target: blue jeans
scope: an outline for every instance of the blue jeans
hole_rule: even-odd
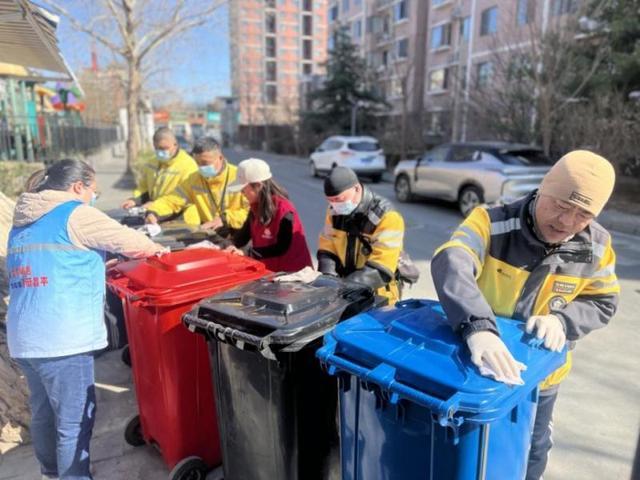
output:
[[[41,474],[67,480],[91,480],[89,448],[95,417],[96,405],[94,378],[94,359],[91,352],[63,357],[45,358],[15,359],[26,376],[30,391],[30,402],[32,417],[30,430],[36,457],[41,465]]]
[[[558,394],[558,385],[547,390],[541,391],[539,396],[528,461],[526,480],[540,480],[546,468],[549,452],[553,446],[552,437],[552,418],[553,410]]]

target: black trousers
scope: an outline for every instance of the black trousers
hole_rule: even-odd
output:
[[[526,476],[526,480],[540,480],[545,470],[547,464],[549,451],[552,447],[553,410],[558,394],[558,386],[553,387],[540,392],[533,431]]]

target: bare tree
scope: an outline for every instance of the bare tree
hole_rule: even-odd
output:
[[[602,61],[606,50],[604,45],[598,41],[597,32],[585,32],[580,29],[580,11],[573,15],[554,17],[550,20],[532,21],[518,31],[508,29],[493,39],[492,52],[486,59],[476,64],[476,70],[470,76],[472,80],[469,111],[474,120],[474,125],[483,127],[476,135],[489,134],[495,138],[526,143],[540,142],[545,152],[549,154],[564,111],[573,104],[580,101],[580,96]],[[593,58],[589,64],[585,64],[584,57],[578,51],[586,45],[593,49]]]
[[[227,0],[175,0],[171,1],[135,0],[97,0],[91,5],[99,11],[87,22],[52,0],[43,1],[57,14],[67,19],[75,30],[88,34],[125,63],[127,72],[126,97],[128,134],[127,141],[127,166],[129,170],[141,147],[139,117],[139,109],[144,84],[157,70],[148,62],[157,49],[189,31],[210,21],[212,16]]]

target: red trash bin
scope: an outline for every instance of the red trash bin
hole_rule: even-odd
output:
[[[222,463],[214,394],[206,342],[202,336],[191,334],[181,321],[181,316],[202,299],[264,276],[270,273],[261,262],[248,258],[210,249],[191,249],[142,260],[134,260],[119,264],[109,272],[107,281],[110,288],[124,299],[125,321],[129,339],[133,376],[140,415],[129,421],[124,438],[132,445],[154,444],[158,446],[165,462],[171,471],[170,479],[203,478],[209,469]]]

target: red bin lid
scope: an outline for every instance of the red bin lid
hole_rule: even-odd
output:
[[[206,296],[224,289],[233,287],[264,276],[270,272],[265,268],[264,264],[253,259],[221,251],[208,249],[188,249],[156,257],[150,257],[146,259],[123,262],[115,267],[115,271],[128,279],[128,290],[135,293],[137,297],[156,297],[177,294],[181,297],[188,292],[196,292],[200,295]]]

